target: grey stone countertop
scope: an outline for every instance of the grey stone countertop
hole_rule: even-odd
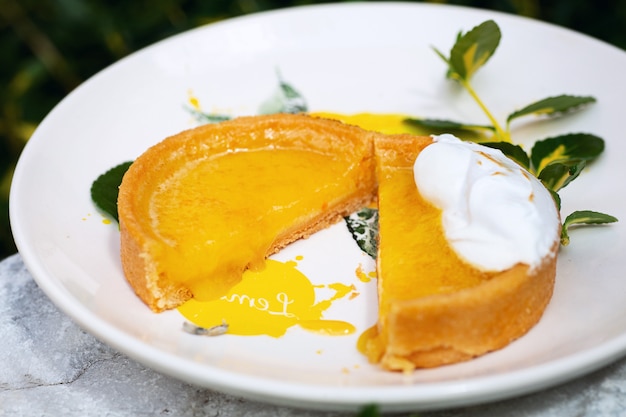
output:
[[[14,255],[0,262],[0,416],[160,416],[260,416],[287,417],[291,416],[326,417],[356,416],[356,413],[340,413],[297,409],[250,401],[192,385],[154,371],[100,342],[77,326],[53,305],[39,288],[25,267],[19,255]],[[626,359],[622,359],[607,367],[562,385],[538,393],[504,401],[457,409],[403,414],[424,417],[481,417],[562,416],[573,417],[626,416]]]

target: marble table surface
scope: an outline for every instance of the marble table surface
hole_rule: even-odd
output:
[[[287,417],[291,416],[326,417],[356,416],[356,413],[326,412],[291,408],[246,400],[188,384],[150,369],[99,341],[81,329],[53,305],[39,288],[25,267],[20,256],[16,254],[0,262],[0,416],[144,416],[258,416]],[[435,417],[483,417],[562,416],[573,417],[626,416],[626,358],[585,376],[548,390],[518,398],[492,403],[457,409],[402,414],[406,416]]]

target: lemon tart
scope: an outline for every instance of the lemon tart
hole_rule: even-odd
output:
[[[525,333],[538,321],[551,297],[554,283],[560,223],[557,210],[551,196],[541,183],[498,151],[473,144],[467,144],[447,135],[439,140],[407,135],[377,137],[375,142],[378,178],[379,232],[379,250],[377,259],[379,314],[378,324],[363,336],[362,348],[372,363],[379,363],[384,369],[409,371],[421,367],[432,367],[466,360],[504,346]]]
[[[124,176],[119,192],[118,203],[121,237],[121,259],[125,276],[139,297],[155,312],[175,308],[192,297],[201,300],[211,300],[223,295],[240,280],[244,269],[260,268],[265,258],[290,243],[326,227],[370,202],[375,194],[376,185],[373,152],[373,133],[335,121],[301,115],[281,115],[243,117],[222,123],[204,125],[170,137],[155,145],[138,157]]]
[[[552,196],[537,179],[498,151],[445,135],[433,138],[406,134],[385,135],[333,120],[303,115],[252,116],[203,126],[169,137],[146,151],[131,165],[120,186],[118,203],[121,237],[121,258],[125,276],[137,294],[155,312],[175,308],[191,298],[202,301],[221,297],[240,280],[244,270],[261,268],[266,257],[290,243],[326,227],[377,198],[379,212],[379,240],[377,262],[379,314],[377,324],[360,338],[359,346],[371,362],[389,370],[407,371],[459,362],[501,348],[527,332],[538,321],[550,300],[554,285],[560,221]]]

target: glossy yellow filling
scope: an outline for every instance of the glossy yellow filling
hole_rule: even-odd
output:
[[[424,131],[416,126],[405,121],[411,116],[400,114],[380,114],[368,113],[342,114],[326,112],[319,112],[311,114],[315,116],[339,120],[347,124],[359,126],[364,129],[381,133],[388,134],[410,133],[411,134],[424,134]]]
[[[378,363],[385,353],[389,329],[387,325],[388,317],[393,314],[394,306],[406,301],[455,292],[478,285],[489,276],[461,260],[451,248],[445,236],[442,224],[441,211],[422,198],[414,183],[413,164],[420,149],[414,149],[415,154],[398,152],[392,148],[378,152],[378,162],[379,249],[377,261],[379,306],[379,316],[378,325],[364,332],[359,339],[357,348],[373,363]],[[403,368],[404,364],[395,364],[399,368]],[[383,147],[391,145],[387,143]]]
[[[158,240],[169,247],[159,259],[161,272],[171,281],[183,283],[190,289],[197,300],[213,299],[224,294],[241,279],[243,271],[249,267],[253,270],[261,268],[269,248],[276,239],[302,227],[315,216],[338,203],[337,198],[356,188],[355,179],[350,174],[354,167],[337,156],[299,149],[259,149],[226,153],[187,166],[172,175],[152,193],[148,209],[150,214],[146,219],[152,219],[151,229],[155,231]]]
[[[441,220],[441,211],[422,199],[415,186],[412,167],[385,168],[379,180],[379,212],[380,250],[378,259],[378,271],[382,293],[380,309],[380,315],[385,316],[394,301],[414,299],[430,295],[453,292],[479,284],[485,278],[485,274],[461,260],[451,248],[443,232]]]

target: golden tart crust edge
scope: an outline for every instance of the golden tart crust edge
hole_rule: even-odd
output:
[[[552,296],[555,281],[556,257],[547,257],[540,267],[531,272],[526,265],[518,265],[489,279],[479,286],[451,293],[394,303],[387,318],[388,338],[385,352],[380,361],[382,367],[391,370],[411,371],[416,368],[429,368],[464,361],[504,347],[525,334],[539,321]]]

